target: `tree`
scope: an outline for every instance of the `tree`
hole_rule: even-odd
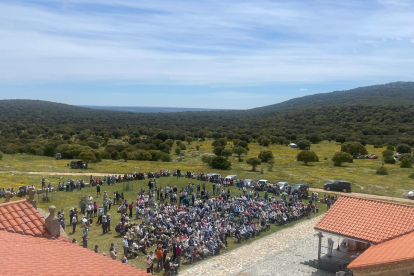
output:
[[[341,145],[341,151],[344,152],[351,154],[351,155],[356,154],[360,154],[364,155],[368,154],[368,152],[364,146],[361,143],[357,142],[347,142]]]
[[[411,153],[412,150],[410,145],[406,144],[399,144],[398,146],[397,144],[396,151],[399,153]]]
[[[218,169],[227,170],[231,168],[231,162],[226,159],[225,157],[221,156],[213,156],[211,160],[211,166],[216,169]]]
[[[180,155],[181,153],[181,148],[182,147],[178,146],[174,148],[174,153],[175,151],[176,155]]]
[[[322,141],[323,139],[321,135],[317,134],[312,134],[309,138],[309,139],[311,143],[316,144]]]
[[[4,155],[3,154],[0,150],[0,160],[2,160]]]
[[[233,151],[230,149],[224,149],[221,153],[222,156],[226,157],[227,160],[228,158],[228,157],[232,156]]]
[[[224,150],[224,147],[222,146],[218,146],[213,149],[213,153],[218,156],[219,156],[221,155],[223,150]]]
[[[248,151],[244,148],[240,146],[237,146],[233,148],[233,152],[238,156],[238,161],[240,162],[242,161],[241,156],[242,154],[246,154],[247,152]]]
[[[352,160],[351,154],[344,152],[340,151],[342,152],[336,152],[332,160],[334,162],[334,166],[342,166],[340,165],[344,162],[351,162]]]
[[[303,150],[297,154],[297,161],[301,161],[304,162],[305,165],[310,162],[319,162],[319,158],[318,157],[314,151]]]
[[[308,140],[299,140],[297,143],[298,148],[302,150],[309,149],[311,145],[311,142]]]
[[[201,158],[201,161],[206,164],[209,165],[211,165],[211,160],[212,160],[211,156],[207,155],[203,155]]]
[[[87,163],[88,163],[92,162],[96,160],[96,157],[94,153],[90,150],[86,150],[82,151],[79,155],[78,158]]]
[[[382,155],[383,155],[384,160],[390,158],[394,157],[393,156],[393,151],[391,150],[386,149],[388,150],[383,151]]]
[[[270,145],[271,141],[270,139],[266,138],[262,140],[261,144],[266,147]]]
[[[248,159],[247,158],[246,163],[252,166],[252,171],[256,171],[256,167],[259,165],[261,165],[261,161],[260,159],[255,157],[252,157]]]
[[[271,159],[274,158],[273,154],[271,150],[264,150],[259,153],[258,157],[262,162],[266,162]]]
[[[121,156],[123,160],[124,158],[124,162],[127,162],[128,156],[128,152],[129,151],[125,150],[121,152]]]
[[[275,159],[273,158],[272,158],[267,161],[268,167],[268,171],[272,171],[273,167],[275,163]]]
[[[171,147],[174,145],[174,141],[172,139],[168,139],[163,143],[165,143]]]
[[[188,144],[192,144],[191,143],[193,140],[194,139],[190,136],[187,136],[185,139],[185,140]]]
[[[119,158],[119,152],[116,150],[115,150],[111,152],[111,159],[114,160],[118,160]]]

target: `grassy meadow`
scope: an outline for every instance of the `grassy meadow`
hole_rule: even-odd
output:
[[[286,181],[290,183],[310,183],[312,187],[322,188],[324,183],[330,180],[339,179],[348,180],[352,182],[354,192],[358,192],[399,197],[405,197],[408,191],[414,189],[414,181],[408,177],[414,170],[400,168],[398,164],[385,164],[389,174],[385,176],[378,175],[374,172],[382,165],[382,158],[381,153],[386,148],[378,148],[368,145],[367,149],[369,153],[377,154],[379,158],[375,160],[368,159],[354,160],[354,163],[345,163],[340,167],[334,167],[331,159],[335,152],[340,150],[340,144],[325,141],[319,144],[312,145],[311,149],[317,153],[320,163],[310,163],[307,167],[301,162],[296,162],[296,156],[299,150],[279,145],[272,145],[264,147],[254,143],[249,144],[250,150],[244,160],[250,157],[257,156],[262,149],[271,149],[275,157],[275,164],[271,172],[268,168],[268,164],[263,164],[257,168],[256,172],[251,171],[251,166],[237,160],[237,156],[229,157],[232,163],[232,170],[224,171],[212,169],[200,161],[203,153],[212,153],[211,140],[203,142],[193,142],[187,146],[187,150],[182,152],[183,156],[172,155],[174,161],[166,163],[162,162],[140,161],[107,160],[94,164],[90,164],[87,170],[72,170],[68,165],[70,160],[57,160],[53,158],[25,155],[5,155],[0,164],[0,187],[16,187],[29,184],[39,187],[41,175],[25,174],[29,172],[50,172],[54,174],[45,178],[55,186],[58,182],[69,178],[89,180],[87,175],[71,176],[63,176],[58,173],[105,173],[118,174],[129,173],[134,170],[143,172],[154,171],[158,169],[172,169],[179,168],[183,171],[208,172],[219,172],[223,177],[228,174],[235,174],[240,178],[250,178],[255,179],[264,178],[273,183],[279,181]],[[196,149],[196,145],[200,146],[199,152]],[[260,174],[262,168],[264,173]],[[229,142],[228,147],[232,146]]]

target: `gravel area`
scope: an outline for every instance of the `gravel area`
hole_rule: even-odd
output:
[[[312,219],[305,221],[292,227],[272,234],[245,246],[236,249],[228,253],[209,259],[181,272],[180,276],[210,276],[229,275],[244,276],[264,276],[268,275],[287,276],[333,276],[333,273],[318,270],[302,263],[317,258],[317,251],[318,239],[314,236],[315,232],[313,228],[320,216]]]

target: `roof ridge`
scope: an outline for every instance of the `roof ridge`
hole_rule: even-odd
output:
[[[391,202],[383,200],[381,200],[370,198],[355,196],[351,195],[341,194],[338,200],[342,197],[346,197],[356,199],[370,201],[375,202],[386,203],[392,205],[406,206],[407,207],[414,208],[414,205],[405,204],[396,202]],[[332,205],[332,206],[333,207],[335,204]]]
[[[25,198],[23,199],[14,201],[10,201],[5,203],[0,203],[0,207],[3,207],[11,205],[18,203],[23,203],[28,201],[29,200]]]

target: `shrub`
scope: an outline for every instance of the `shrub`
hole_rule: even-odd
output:
[[[391,164],[395,164],[396,163],[395,159],[391,157],[392,158],[386,158],[384,159],[384,163]]]
[[[171,158],[172,159],[170,155],[166,153],[162,153],[160,159],[162,162],[171,162]]]
[[[405,158],[401,160],[400,164],[400,168],[412,168],[412,162],[409,158]]]
[[[174,150],[176,154],[176,155],[180,155],[181,153],[181,148],[182,147],[178,146],[174,148]]]
[[[411,173],[408,177],[412,179],[414,179],[414,173]]]
[[[218,169],[227,170],[231,168],[231,162],[226,159],[225,157],[221,156],[213,156],[211,160],[211,166],[216,169]]]
[[[411,149],[412,150],[410,145],[406,144],[400,144],[396,147],[396,151],[399,153],[411,153]]]
[[[388,150],[383,151],[382,156],[383,154],[384,159],[392,158],[393,156],[393,152],[394,151],[390,150],[386,149]]]
[[[4,155],[3,154],[0,150],[0,160],[2,160]]]
[[[211,158],[212,160],[211,156],[205,155],[204,154],[201,158],[201,161],[206,164],[211,165]]]
[[[388,175],[387,169],[385,167],[381,167],[377,169],[376,174],[381,175]]]
[[[394,146],[390,145],[388,145],[387,147],[387,151],[388,150],[394,151],[395,150]]]

